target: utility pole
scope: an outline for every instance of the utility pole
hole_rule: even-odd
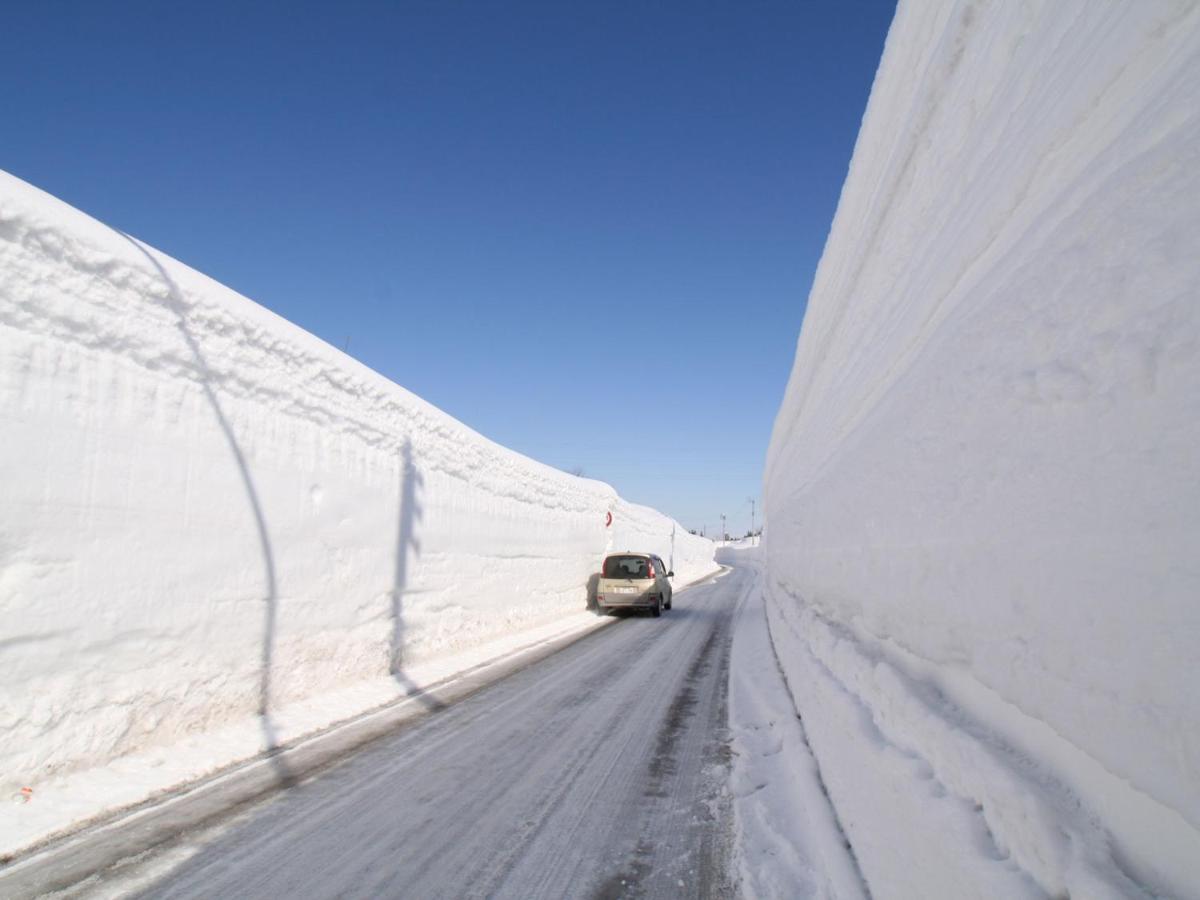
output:
[[[754,534],[755,512],[755,502],[756,502],[754,498],[748,498],[751,506],[751,528],[750,530],[752,539]]]
[[[721,517],[721,540],[723,544],[727,538],[726,521],[726,516],[722,512]]]

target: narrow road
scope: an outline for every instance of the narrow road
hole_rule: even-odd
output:
[[[733,896],[727,863],[731,819],[725,787],[729,767],[725,709],[732,613],[745,573],[734,572],[677,594],[673,610],[659,618],[629,617],[364,750],[246,813],[214,835],[187,837],[138,867],[155,873],[138,878],[143,897],[197,897],[711,897]]]

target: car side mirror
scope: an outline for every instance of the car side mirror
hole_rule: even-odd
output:
[[[670,578],[674,577],[675,573],[673,571],[669,571],[666,577]]]

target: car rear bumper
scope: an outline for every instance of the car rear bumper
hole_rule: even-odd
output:
[[[597,596],[597,606],[601,609],[633,609],[644,610],[653,609],[657,604],[664,602],[660,594],[630,594],[610,593],[606,592],[602,597]]]
[[[598,601],[598,606],[607,609],[630,609],[634,608],[641,609],[649,609],[656,605],[657,599],[653,599],[643,596],[644,597],[620,598],[610,598],[606,597],[603,601]]]

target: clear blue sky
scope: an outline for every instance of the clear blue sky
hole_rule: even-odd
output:
[[[489,437],[549,464],[609,481],[626,497],[713,532],[724,511],[734,532],[749,526],[749,497],[759,495],[763,458],[790,367],[811,281],[832,217],[894,6],[893,2],[547,3],[67,3],[9,3],[0,32],[0,167],[186,262],[340,347]],[[613,395],[645,397],[645,428],[606,415]]]

